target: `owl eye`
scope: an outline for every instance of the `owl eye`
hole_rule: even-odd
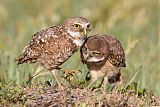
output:
[[[93,52],[93,55],[96,56],[100,56],[100,53],[98,52]]]
[[[80,25],[78,24],[74,24],[74,28],[80,28]]]

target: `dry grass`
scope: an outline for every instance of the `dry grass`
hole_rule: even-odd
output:
[[[131,107],[152,106],[160,106],[160,97],[156,96],[154,96],[152,92],[148,92],[142,89],[138,89],[138,87],[135,87],[135,84],[130,85],[126,88],[123,87],[125,86],[119,86],[115,88],[111,91],[107,91],[103,88],[99,88],[92,91],[88,90],[85,88],[70,88],[66,86],[64,87],[52,87],[45,85],[35,85],[35,84],[29,87],[21,87],[17,86],[10,88],[9,88],[7,96],[3,98],[0,98],[0,106],[19,106],[34,107],[38,106],[45,107],[53,106],[60,107],[122,107]],[[5,88],[3,88],[1,92],[3,92]],[[17,90],[19,88],[22,90]]]

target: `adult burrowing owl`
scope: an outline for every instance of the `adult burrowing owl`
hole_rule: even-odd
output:
[[[91,74],[92,78],[92,84],[96,79],[97,81],[98,77],[104,76],[104,82],[107,83],[115,83],[119,81],[120,81],[120,74],[121,76],[120,69],[122,67],[126,67],[125,60],[125,54],[123,48],[121,44],[115,37],[111,36],[104,35],[100,35],[96,34],[98,35],[91,36],[87,38],[85,42],[82,46],[80,52],[81,50],[81,56],[82,62],[86,63],[87,66]]]
[[[78,49],[83,43],[87,36],[87,33],[90,29],[90,24],[88,20],[82,17],[76,17],[74,18],[70,18],[65,21],[63,25],[59,26],[53,26],[46,29],[38,32],[32,36],[32,39],[28,46],[25,47],[22,54],[17,59],[18,64],[27,63],[33,63],[38,62],[42,64],[47,70],[59,69],[59,66],[71,57]]]

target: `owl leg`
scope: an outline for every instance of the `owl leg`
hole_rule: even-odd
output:
[[[108,80],[108,76],[106,75],[104,78],[103,84],[103,88],[106,89],[107,88],[108,90],[108,86],[109,88],[111,84],[110,84]]]
[[[96,81],[98,78],[97,72],[95,71],[90,71],[91,75],[92,78],[90,79],[92,79],[90,83],[87,88],[89,89],[94,87],[93,86],[96,82]]]
[[[100,87],[102,84],[104,76],[100,76],[102,77],[98,77],[97,79],[93,78],[92,79],[91,83],[89,84],[87,88],[93,90],[91,89],[99,88],[100,88]]]
[[[56,81],[59,87],[60,85],[61,87],[61,84],[57,77],[57,74],[58,70],[56,69],[52,70],[51,71],[51,72],[53,76],[53,77]]]
[[[108,76],[105,76],[104,79],[103,84],[104,82],[104,86],[105,85],[109,83],[108,80]]]
[[[34,73],[32,77],[35,77],[39,75],[43,69],[43,67],[42,66],[38,66],[38,67]]]
[[[89,89],[93,88],[96,83],[96,80],[98,80],[94,78],[93,77],[91,81],[87,87]]]
[[[63,70],[66,75],[70,75],[80,72],[80,70],[73,70],[69,69],[65,69]]]
[[[99,87],[102,83],[104,76],[104,74],[102,72],[98,71],[90,71],[92,78],[91,82],[90,83],[87,88],[91,89]]]

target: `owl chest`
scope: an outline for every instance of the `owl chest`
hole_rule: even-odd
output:
[[[105,73],[107,75],[108,75],[113,72],[116,72],[117,71],[117,67],[113,65],[107,60],[105,64],[101,67],[101,71]]]
[[[96,65],[94,63],[92,64],[87,65],[90,71],[95,71],[103,73],[104,75],[108,75],[108,73],[112,72],[116,72],[114,71],[118,68],[113,65],[107,60],[104,64],[100,64]]]

